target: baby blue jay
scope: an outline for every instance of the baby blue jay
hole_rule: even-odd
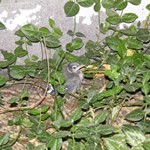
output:
[[[66,81],[64,85],[66,90],[66,93],[76,93],[77,91],[81,86],[81,85],[83,78],[83,74],[81,70],[80,69],[85,66],[75,62],[71,62],[69,63],[68,64],[64,66],[63,70],[63,74],[66,80]]]

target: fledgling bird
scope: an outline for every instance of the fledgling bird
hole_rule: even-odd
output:
[[[81,86],[81,85],[83,78],[83,74],[81,70],[80,69],[85,66],[83,65],[82,65],[76,62],[72,62],[68,63],[68,64],[64,66],[63,70],[63,74],[66,80],[65,84],[64,84],[66,91],[66,93],[76,93],[77,91]]]

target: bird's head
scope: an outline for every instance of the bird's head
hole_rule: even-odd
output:
[[[76,62],[70,62],[67,67],[67,71],[70,73],[78,73],[80,69],[84,67],[84,65],[82,65]]]

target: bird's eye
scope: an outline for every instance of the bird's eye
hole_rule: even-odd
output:
[[[78,67],[74,66],[73,65],[72,69],[76,69]]]

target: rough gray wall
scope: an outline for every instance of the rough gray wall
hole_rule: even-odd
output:
[[[1,30],[0,33],[0,49],[4,49],[10,51],[14,51],[15,47],[16,47],[15,42],[18,38],[18,37],[14,35],[15,31],[23,24],[32,23],[38,26],[44,26],[48,27],[48,19],[51,18],[55,20],[57,26],[63,31],[63,35],[61,39],[62,43],[62,45],[65,45],[70,39],[70,37],[66,34],[69,29],[73,29],[73,18],[71,17],[66,17],[64,12],[63,7],[66,1],[67,0],[2,0],[0,4],[0,14],[2,14],[6,17],[0,17],[2,18],[0,21],[2,21],[5,25],[6,23],[6,27],[9,26],[6,30]],[[96,33],[98,32],[97,25],[97,16],[94,15],[91,17],[92,23],[91,25],[82,24],[84,17],[80,17],[79,22],[77,25],[77,31],[83,32],[87,37],[86,40],[91,39],[95,39],[96,37]],[[40,45],[36,44],[31,48],[31,47],[28,48],[31,54],[40,55],[38,49],[40,49]],[[19,17],[22,13],[22,11],[26,11],[26,14],[30,12],[32,10],[33,10],[33,12],[27,16]],[[77,51],[76,54],[79,55],[85,51],[83,50],[81,51]],[[39,8],[38,10],[35,8]],[[1,55],[0,59],[2,59]],[[12,25],[15,24],[14,26]]]

